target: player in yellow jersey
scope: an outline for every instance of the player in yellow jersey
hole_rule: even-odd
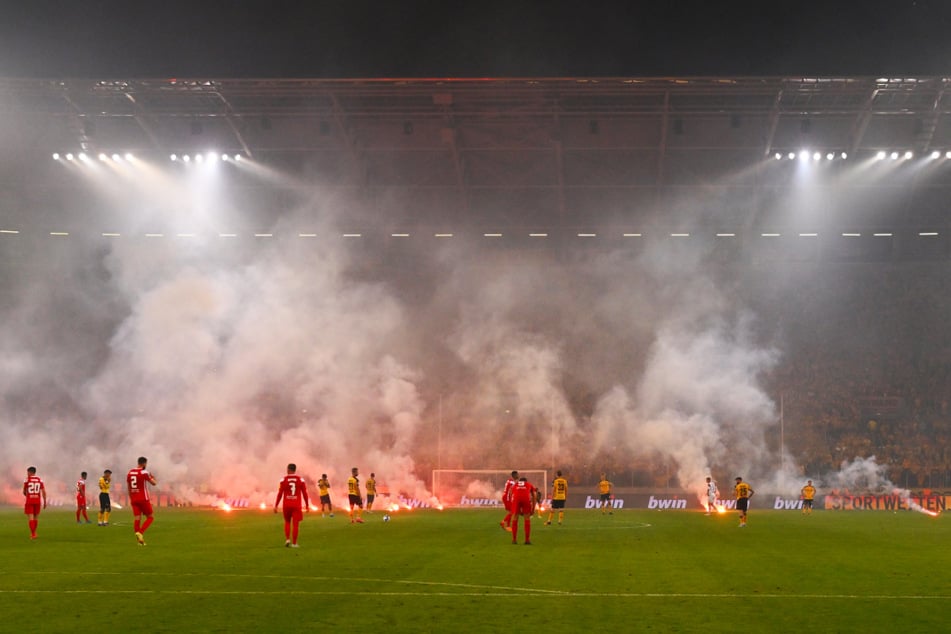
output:
[[[376,486],[375,473],[371,472],[369,478],[365,481],[366,497],[366,508],[368,513],[371,513],[374,500],[376,496]]]
[[[816,489],[813,485],[812,480],[808,480],[806,485],[801,490],[801,494],[803,502],[802,507],[802,514],[811,514],[813,509],[813,504],[816,492]]]
[[[568,485],[567,480],[562,476],[562,471],[558,470],[556,473],[556,477],[553,482],[552,495],[552,502],[546,525],[551,525],[556,508],[558,511],[558,525],[562,525],[564,517],[564,510],[566,503]]]
[[[351,471],[351,475],[348,481],[348,494],[350,507],[351,523],[365,523],[362,518],[363,508],[363,501],[360,492],[360,488],[358,468],[354,466]]]
[[[321,505],[322,517],[325,517],[325,511],[329,511],[329,515],[332,519],[334,516],[330,493],[331,486],[329,482],[327,474],[322,474],[317,483]]]
[[[106,469],[98,481],[99,488],[100,492],[99,496],[100,508],[98,515],[98,526],[109,526],[109,516],[111,512],[110,490],[111,486],[111,470]]]
[[[743,481],[742,477],[735,477],[736,484],[735,487],[736,507],[740,515],[740,527],[745,527],[746,525],[749,502],[754,493],[754,491],[750,485]]]
[[[613,514],[613,510],[607,510],[612,507],[611,494],[613,484],[607,480],[605,473],[602,473],[598,486],[600,495],[600,502],[602,514]]]

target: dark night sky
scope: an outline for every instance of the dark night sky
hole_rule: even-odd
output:
[[[951,2],[941,0],[754,2],[728,0],[623,2],[416,1],[254,2],[232,0],[150,3],[102,1],[3,0],[0,9],[0,75],[8,77],[397,77],[751,75],[951,75]]]

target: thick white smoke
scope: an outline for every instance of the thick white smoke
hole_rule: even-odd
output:
[[[20,274],[5,280],[4,332],[0,335],[0,380],[8,406],[0,415],[0,459],[7,481],[16,483],[29,463],[66,488],[82,469],[96,475],[108,467],[121,476],[140,454],[148,457],[164,491],[194,503],[226,496],[268,501],[288,461],[312,481],[327,472],[338,496],[352,465],[376,474],[381,490],[426,500],[431,468],[600,470],[654,457],[673,466],[674,485],[695,489],[713,469],[722,476],[743,475],[762,488],[784,481],[776,437],[778,410],[763,384],[781,357],[731,277],[709,263],[709,245],[637,247],[628,244],[588,249],[552,244],[495,248],[461,236],[441,243],[382,243],[370,237],[340,238],[345,228],[372,223],[351,200],[309,200],[298,209],[264,214],[262,200],[234,201],[195,238],[180,237],[170,227],[163,238],[67,239],[42,254],[21,246]],[[134,226],[184,222],[182,212],[142,204]],[[226,219],[244,227],[237,238],[221,237],[209,229]],[[251,238],[248,225],[276,236]],[[203,197],[190,211],[199,215],[207,203]],[[321,237],[298,238],[303,227]]]

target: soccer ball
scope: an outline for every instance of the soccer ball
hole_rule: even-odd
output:
[[[388,522],[390,521],[390,517],[388,514],[384,514],[382,518],[384,522]]]

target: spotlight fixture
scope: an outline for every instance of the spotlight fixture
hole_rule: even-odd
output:
[[[781,160],[782,158],[782,154],[778,152],[777,151],[774,155],[774,158],[777,160]]]
[[[74,159],[74,155],[71,153],[67,153],[66,155],[66,159],[69,161],[73,161]]]
[[[178,155],[174,153],[172,153],[169,158],[173,162],[177,162],[178,160]]]
[[[876,160],[883,160],[886,156],[886,152],[881,150],[877,152],[876,156]]]
[[[910,159],[914,157],[913,152],[909,150],[904,153],[904,158],[906,159]]]
[[[840,158],[844,160],[848,158],[848,154],[845,152],[841,152],[840,157]]]
[[[110,157],[115,161],[118,162],[122,160],[122,158],[119,154],[115,153]]]
[[[59,153],[53,153],[52,156],[53,160],[57,160],[58,161],[60,160],[60,156]]]
[[[936,159],[940,158],[940,152],[936,150],[935,150],[931,152],[930,157],[932,159]]]
[[[890,159],[893,160],[897,160],[897,159],[899,155],[897,151],[893,151],[890,155]]]
[[[950,159],[951,159],[951,151],[947,151],[945,154],[945,158]]]
[[[108,156],[104,153],[100,152],[98,155],[98,159],[103,162],[107,160]]]
[[[790,160],[794,160],[796,156],[797,155],[793,152],[789,152],[787,156],[788,159]]]
[[[799,156],[800,160],[808,160],[809,156],[809,152],[805,150],[801,150],[803,151],[800,151]]]
[[[821,153],[817,151],[817,152],[814,153],[812,158],[813,158],[814,161],[817,161],[821,159]]]
[[[834,159],[834,153],[830,152],[826,154],[826,159],[830,161]]]

